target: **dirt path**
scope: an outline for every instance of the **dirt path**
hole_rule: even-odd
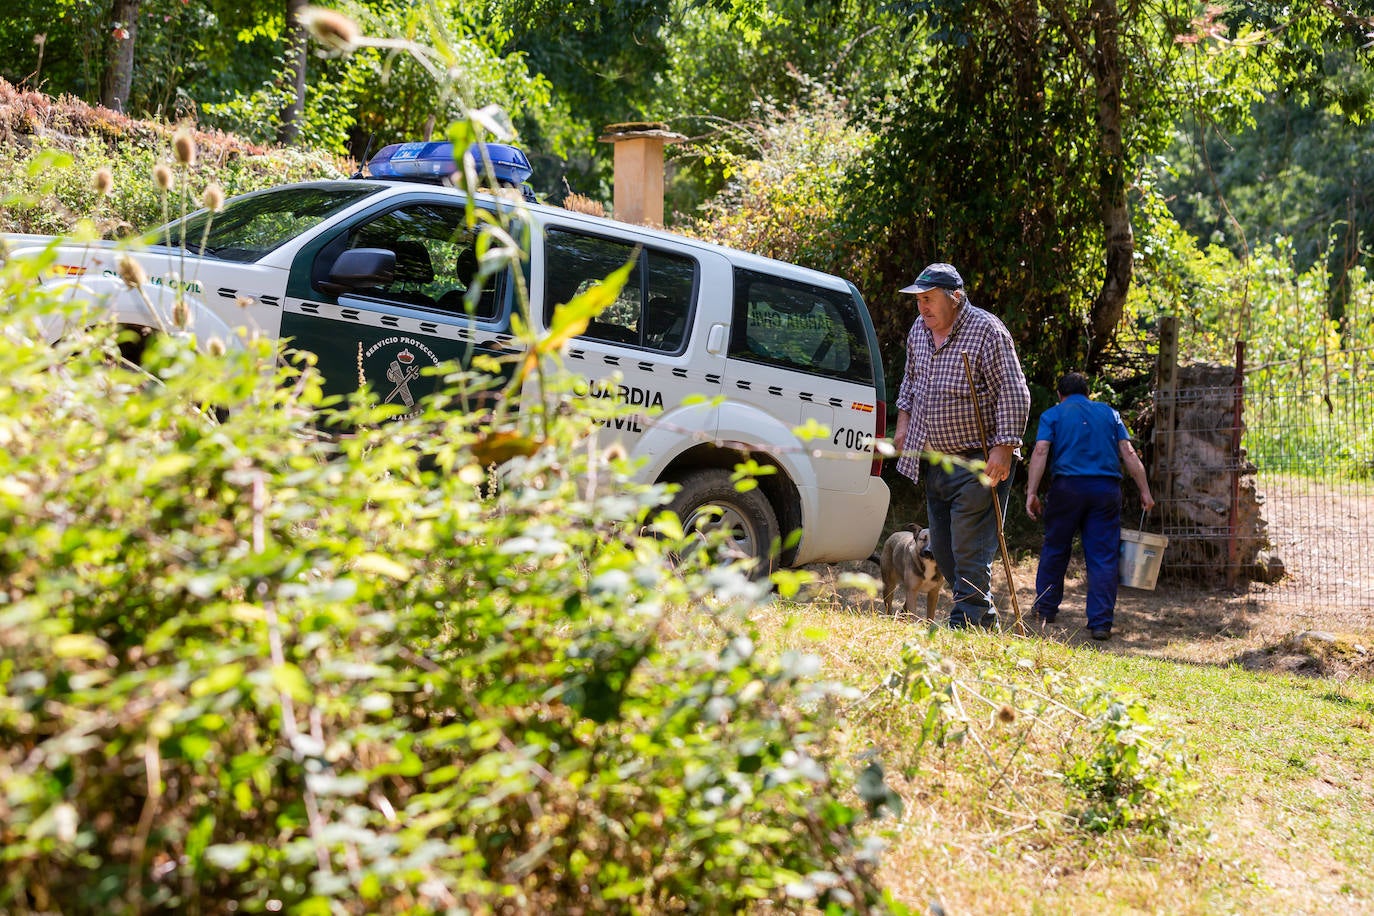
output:
[[[1239,664],[1256,669],[1291,671],[1316,676],[1374,678],[1374,485],[1367,481],[1321,481],[1284,475],[1264,475],[1258,480],[1272,553],[1281,558],[1288,575],[1275,584],[1249,583],[1235,591],[1170,582],[1166,572],[1156,590],[1120,588],[1113,639],[1102,648],[1194,663]],[[1078,547],[1068,570],[1062,613],[1048,635],[1073,642],[1086,638],[1084,567]],[[846,571],[879,575],[876,563],[859,562],[811,567],[820,576],[817,592],[835,598],[837,578]],[[1029,555],[1013,566],[1019,604],[1030,625],[1037,560]],[[1001,561],[994,565],[994,588],[1008,624],[1013,617]],[[838,596],[856,611],[872,610],[872,600],[856,592]],[[946,588],[938,614],[947,618],[949,596]]]
[[[1287,616],[1282,607],[1290,607],[1295,619],[1312,621],[1311,626],[1318,629],[1363,632],[1374,626],[1374,486],[1364,481],[1321,481],[1291,476],[1260,475],[1258,486],[1265,499],[1264,512],[1272,551],[1283,560],[1289,576],[1272,586],[1252,587],[1253,597],[1276,608],[1276,613]]]
[[[1104,649],[1192,663],[1225,665],[1235,663],[1254,669],[1290,671],[1307,675],[1340,678],[1354,676],[1374,678],[1374,614],[1350,601],[1324,606],[1295,597],[1293,585],[1268,586],[1254,585],[1239,594],[1164,583],[1152,591],[1120,588],[1112,641],[1101,645]],[[1069,567],[1061,613],[1047,635],[1063,641],[1075,642],[1087,639],[1082,558],[1076,555]],[[879,575],[874,562],[811,566],[820,579],[817,593],[835,597],[856,612],[881,613],[867,595],[835,587],[840,576],[848,571]],[[1012,568],[1018,599],[1027,626],[1036,626],[1030,611],[1033,602],[1036,561],[1034,557],[1022,560]],[[1007,625],[1014,619],[1005,586],[1005,576],[1000,562],[994,566],[994,587]],[[947,589],[940,600],[939,619],[947,618],[949,597]]]
[[[1352,675],[1374,677],[1374,619],[1350,605],[1321,609],[1281,594],[1275,598],[1270,587],[1252,585],[1247,591],[1236,594],[1165,584],[1152,591],[1121,588],[1111,649],[1178,661],[1223,665],[1237,663],[1252,669],[1278,670],[1341,678]],[[1075,626],[1073,607],[1081,616],[1086,593],[1080,564],[1066,583],[1066,596],[1058,627]],[[1034,561],[1028,561],[1017,569],[1018,593],[1033,597]],[[1079,617],[1075,623],[1081,628],[1085,618]]]

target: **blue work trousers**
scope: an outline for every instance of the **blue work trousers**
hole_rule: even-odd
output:
[[[1063,597],[1064,581],[1075,535],[1081,536],[1086,567],[1087,589],[1086,607],[1088,627],[1093,630],[1112,627],[1118,589],[1122,490],[1120,478],[1104,476],[1055,476],[1043,501],[1044,537],[1037,570],[1035,611],[1041,616],[1052,619],[1057,613]]]
[[[993,489],[983,485],[978,474],[960,466],[952,466],[947,470],[937,462],[924,466],[928,521],[931,549],[943,578],[950,584],[953,600],[949,622],[952,629],[974,624],[994,629],[999,621],[991,593],[992,564],[999,551],[998,519],[994,512],[1000,512],[1004,520],[1011,476],[996,487],[997,501],[993,501]]]

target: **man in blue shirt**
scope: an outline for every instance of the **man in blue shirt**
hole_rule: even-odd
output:
[[[1088,379],[1082,373],[1070,372],[1057,383],[1060,403],[1041,414],[1028,473],[1026,509],[1032,520],[1044,515],[1045,533],[1037,571],[1035,609],[1043,624],[1055,620],[1063,595],[1064,579],[1075,534],[1081,536],[1086,564],[1088,625],[1094,640],[1110,639],[1119,580],[1122,463],[1137,486],[1145,511],[1154,507],[1145,469],[1115,408],[1089,399]],[[1047,466],[1053,475],[1043,505],[1037,491]]]

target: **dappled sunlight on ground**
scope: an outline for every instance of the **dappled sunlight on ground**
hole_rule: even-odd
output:
[[[1351,676],[1374,678],[1374,615],[1354,607],[1319,609],[1287,601],[1266,601],[1258,587],[1251,594],[1216,592],[1165,583],[1152,590],[1120,588],[1112,640],[1093,644],[1105,651],[1126,652],[1195,664],[1238,665],[1251,669],[1340,678]],[[1061,612],[1056,622],[1042,631],[1032,612],[1036,558],[1024,558],[1012,568],[1026,635],[1075,644],[1091,642],[1086,629],[1084,566],[1077,556],[1070,565]],[[860,573],[878,577],[877,563],[862,561],[842,564],[818,564],[808,568],[818,579],[806,592],[812,605],[828,605],[837,613],[884,618],[881,601],[857,588],[841,586],[846,575]],[[994,566],[994,589],[1005,627],[1013,628],[1014,616],[1001,561]],[[947,624],[950,591],[945,587],[937,613],[937,623]],[[924,618],[912,622],[913,626],[925,626]]]

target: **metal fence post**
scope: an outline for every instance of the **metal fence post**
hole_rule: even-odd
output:
[[[1161,506],[1161,516],[1165,518],[1173,497],[1173,462],[1176,422],[1178,354],[1177,318],[1168,314],[1159,319],[1159,348],[1157,356],[1153,461],[1150,471],[1157,485]]]
[[[1239,550],[1238,530],[1240,521],[1240,482],[1242,461],[1241,446],[1244,428],[1243,415],[1244,400],[1245,342],[1239,339],[1235,345],[1235,372],[1233,380],[1233,403],[1230,445],[1230,501],[1228,523],[1227,558],[1227,587],[1234,589],[1238,580],[1239,566],[1238,558]]]

